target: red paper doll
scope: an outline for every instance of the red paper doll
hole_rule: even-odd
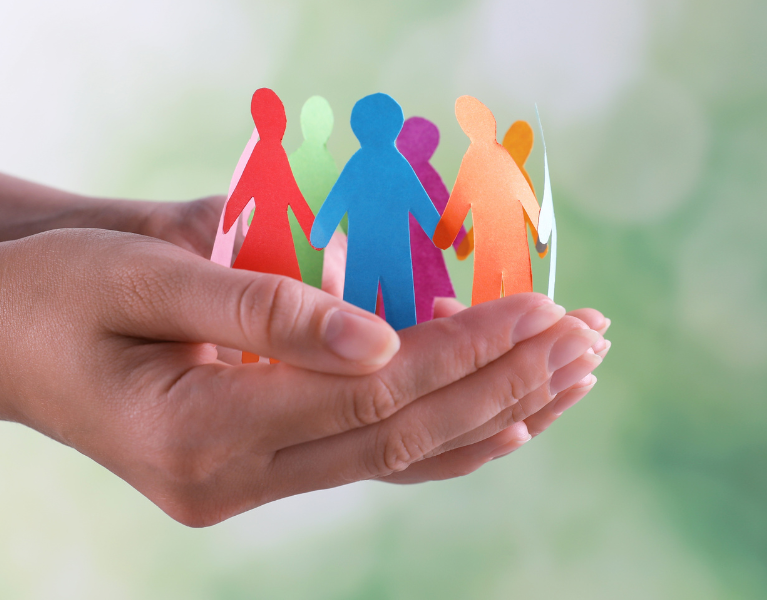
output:
[[[255,215],[233,267],[253,271],[288,276],[300,281],[301,277],[288,218],[288,206],[292,209],[305,235],[309,239],[315,217],[295,182],[282,142],[286,127],[286,117],[284,107],[278,96],[269,88],[261,88],[254,93],[251,105],[251,113],[260,137],[254,148],[240,179],[226,206],[223,231],[227,233],[252,198],[255,202]],[[259,358],[244,352],[242,362],[256,362]]]

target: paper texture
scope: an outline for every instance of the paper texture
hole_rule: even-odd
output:
[[[351,126],[361,146],[345,166],[318,214],[312,230],[311,244],[319,249],[326,246],[344,215],[348,214],[348,252],[345,279],[344,300],[371,312],[375,312],[378,287],[380,283],[385,308],[386,320],[397,330],[416,324],[414,288],[410,246],[410,213],[431,238],[440,216],[409,163],[396,148],[395,141],[404,123],[402,108],[387,94],[373,94],[358,101],[352,111]]]
[[[433,237],[439,247],[446,248],[452,244],[470,208],[474,224],[474,277],[472,295],[472,305],[515,293],[532,291],[532,276],[524,215],[528,215],[534,228],[538,227],[538,205],[529,184],[507,150],[496,141],[496,122],[491,112],[478,100],[469,96],[462,96],[456,102],[456,118],[471,142],[463,159],[450,198]]]

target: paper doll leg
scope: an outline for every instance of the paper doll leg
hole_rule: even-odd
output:
[[[505,297],[514,294],[533,291],[532,280],[532,276],[521,273],[503,274],[503,292]]]
[[[533,291],[532,276],[532,272],[529,258],[520,262],[521,264],[515,270],[504,270],[502,275],[504,296],[509,296],[513,294]]]
[[[482,268],[482,265],[478,265],[475,256],[475,264],[472,294],[472,306],[488,301],[501,298],[502,282],[502,274],[500,269],[486,268]]]
[[[344,286],[343,300],[370,312],[375,314],[379,278],[376,272],[367,268],[370,265],[361,265],[362,261],[351,259],[347,263]]]
[[[251,352],[244,351],[242,354],[242,364],[247,364],[258,363],[260,359],[259,355],[250,353]]]
[[[386,274],[381,278],[381,287],[384,303],[386,321],[397,331],[415,325],[417,321],[412,269],[405,268],[409,265],[402,265],[398,264],[393,271]]]

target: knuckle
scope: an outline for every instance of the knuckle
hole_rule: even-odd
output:
[[[377,476],[387,475],[404,470],[411,464],[423,458],[433,447],[433,440],[427,429],[419,424],[404,430],[394,429],[381,436],[376,455],[375,472]]]
[[[528,393],[527,384],[521,376],[514,370],[505,374],[505,391],[500,398],[500,407],[502,410],[518,404],[520,400]]]
[[[465,365],[471,367],[475,370],[481,366],[481,358],[483,354],[483,349],[486,345],[481,336],[473,336],[469,327],[455,319],[441,319],[436,322],[434,326],[438,326],[442,329],[440,337],[444,339],[455,340],[456,343],[452,345],[455,353],[455,360],[460,365]]]
[[[260,321],[259,316],[263,309],[263,305],[270,302],[274,295],[274,290],[268,288],[269,284],[260,278],[250,280],[241,290],[236,299],[234,306],[234,310],[237,325],[247,340],[257,338]]]
[[[298,282],[287,277],[274,277],[274,282],[270,287],[267,299],[269,306],[266,316],[265,333],[267,343],[271,345],[276,339],[291,339],[300,331],[304,329],[306,325],[304,316],[308,310],[304,286]]]
[[[510,418],[504,420],[503,426],[508,426],[514,423],[524,420],[530,416],[532,412],[525,401],[520,400],[512,406],[509,412]]]
[[[492,406],[492,410],[495,415],[503,414],[509,409],[518,405],[521,398],[524,396],[525,384],[517,374],[513,372],[507,372],[494,379],[487,391],[488,407]]]
[[[477,371],[491,362],[490,342],[486,336],[478,336],[469,334],[469,342],[466,346],[466,355],[465,359],[467,364],[473,365],[474,370]]]
[[[357,428],[381,422],[395,414],[403,404],[405,400],[401,393],[382,376],[374,373],[366,378],[366,383],[357,390],[348,404],[349,408],[346,418],[346,425],[350,428]]]
[[[475,372],[488,364],[497,357],[492,354],[492,341],[486,335],[478,335],[476,331],[461,320],[453,319],[441,319],[434,325],[442,328],[441,337],[455,341],[451,344],[454,354],[454,360],[457,366],[468,372]]]
[[[236,299],[235,309],[237,317],[237,324],[247,339],[263,337],[268,345],[278,333],[283,336],[292,334],[297,325],[296,321],[302,310],[302,299],[301,286],[291,278],[259,274],[242,287]]]

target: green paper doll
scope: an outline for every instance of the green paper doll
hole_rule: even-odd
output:
[[[306,101],[302,108],[300,120],[304,142],[289,158],[294,177],[303,195],[312,210],[316,215],[340,174],[326,145],[332,131],[334,121],[331,107],[323,97],[313,96]],[[303,282],[321,289],[324,252],[313,249],[304,235],[295,217],[291,213],[290,220],[293,238]],[[341,228],[346,231],[345,220]]]

